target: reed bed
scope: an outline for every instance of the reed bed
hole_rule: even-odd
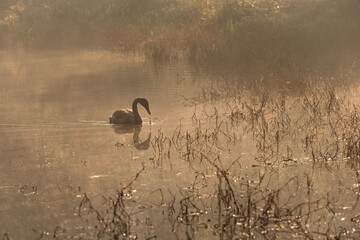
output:
[[[100,48],[122,53],[141,54],[150,61],[159,64],[186,60],[192,69],[202,74],[211,68],[214,75],[208,74],[205,85],[198,81],[200,92],[195,96],[181,98],[186,106],[195,106],[193,115],[185,123],[181,120],[176,128],[170,130],[159,127],[154,135],[149,135],[150,145],[149,156],[132,180],[105,196],[93,196],[83,192],[75,213],[82,222],[71,226],[65,224],[56,226],[51,234],[39,233],[39,239],[50,236],[55,239],[153,239],[171,235],[173,239],[288,239],[359,239],[360,218],[359,211],[360,181],[359,172],[360,147],[358,86],[350,81],[356,77],[359,48],[359,2],[354,0],[332,1],[328,0],[310,1],[164,1],[160,0],[90,1],[7,1],[7,10],[1,9],[0,30],[0,45],[17,49],[71,48],[83,47],[89,49]],[[147,190],[141,185],[144,175],[155,173],[160,179],[163,173],[186,175],[178,184],[175,178],[158,186],[149,186]],[[130,148],[132,144],[127,145],[116,143],[117,148]],[[3,233],[3,239],[11,239],[10,233]],[[138,196],[133,189],[143,194]]]
[[[276,75],[274,79],[292,78],[293,81],[314,69],[324,74],[333,74],[357,64],[360,38],[359,16],[360,4],[355,0],[332,1],[328,0],[311,1],[307,0],[250,1],[229,0],[178,0],[174,1],[156,0],[125,0],[121,1],[109,0],[104,1],[86,0],[67,1],[61,0],[52,1],[6,0],[0,7],[0,46],[17,50],[69,49],[79,48],[87,50],[102,49],[123,53],[138,54],[157,64],[164,64],[185,59],[193,68],[227,69],[251,76],[260,72],[268,77]]]
[[[102,196],[104,203],[95,206],[85,192],[78,208],[78,216],[90,223],[83,231],[94,238],[103,239],[151,239],[160,238],[166,234],[175,239],[282,239],[286,238],[307,239],[358,239],[359,217],[358,210],[360,179],[358,169],[359,164],[358,107],[356,102],[357,90],[317,82],[313,84],[308,83],[295,94],[267,91],[263,87],[255,88],[240,87],[232,90],[235,95],[228,94],[226,99],[217,97],[222,94],[223,89],[214,85],[210,88],[201,90],[198,97],[183,101],[197,104],[189,124],[180,123],[172,132],[164,132],[160,127],[152,139],[149,159],[143,163],[143,167],[129,183],[111,196]],[[186,172],[186,181],[174,182],[160,186],[153,186],[145,191],[142,197],[134,197],[131,190],[136,189],[141,192],[141,177],[147,174],[149,168],[152,174],[156,172]],[[65,232],[59,225],[54,232],[54,238],[69,237],[70,231]],[[219,86],[227,86],[224,82]]]

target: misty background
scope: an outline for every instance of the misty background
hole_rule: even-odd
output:
[[[163,62],[185,60],[193,64],[209,65],[236,70],[246,73],[261,72],[283,76],[290,73],[294,78],[301,73],[317,71],[328,74],[347,73],[357,64],[360,48],[360,0],[282,0],[260,1],[214,0],[106,0],[102,1],[92,0],[2,0],[0,4],[0,48],[23,50],[64,49],[103,49],[117,52],[143,54],[147,59]]]
[[[360,64],[360,0],[0,0],[0,196],[0,239],[219,239],[360,239],[360,172],[358,168],[360,160]],[[133,100],[139,97],[148,99],[151,115],[138,104],[143,124],[138,126],[117,126],[109,123],[109,117],[117,110],[132,107]]]

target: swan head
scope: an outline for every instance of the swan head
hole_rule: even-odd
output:
[[[149,108],[149,104],[147,99],[143,98],[138,98],[138,103],[140,103],[146,110],[150,115],[151,113]]]

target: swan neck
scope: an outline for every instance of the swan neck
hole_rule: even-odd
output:
[[[138,101],[137,99],[135,100],[134,101],[132,105],[132,109],[134,116],[134,118],[138,120],[139,119],[141,119],[139,114],[138,112],[137,103],[138,105]]]

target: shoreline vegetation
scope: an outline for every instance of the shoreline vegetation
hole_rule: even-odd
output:
[[[200,86],[191,85],[196,91],[194,96],[179,96],[186,106],[192,106],[194,111],[187,124],[180,114],[178,125],[161,125],[150,140],[148,152],[139,158],[133,158],[133,143],[124,144],[111,140],[111,147],[116,148],[120,158],[129,160],[137,170],[129,180],[114,178],[119,182],[117,190],[85,191],[82,186],[70,191],[78,201],[71,215],[78,218],[59,219],[57,225],[50,229],[32,229],[37,238],[50,237],[57,239],[163,239],[167,238],[176,239],[305,239],[359,239],[360,169],[360,130],[359,83],[346,86],[347,82],[359,76],[360,30],[360,0],[271,0],[265,1],[213,0],[3,0],[0,6],[0,48],[26,51],[74,49],[99,50],[145,57],[150,63],[163,64],[184,61],[192,68],[204,70],[206,76],[196,79]],[[87,58],[86,66],[94,70],[100,61]],[[5,230],[2,239],[11,239],[12,233]],[[216,75],[207,74],[206,70],[213,71]]]
[[[350,71],[356,67],[360,50],[360,2],[355,0],[289,0],[259,1],[221,0],[124,0],[120,1],[112,0],[101,1],[93,0],[57,0],[53,1],[43,0],[34,1],[30,0],[5,0],[0,7],[0,47],[5,48],[26,50],[55,49],[99,49],[122,53],[133,53],[144,55],[148,60],[160,63],[166,63],[181,60],[188,61],[190,66],[231,70],[248,76],[260,73],[272,78],[300,78],[305,74],[317,72],[330,76]]]

